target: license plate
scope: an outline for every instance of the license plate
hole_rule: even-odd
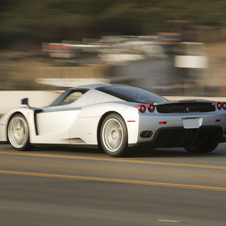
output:
[[[184,118],[183,121],[183,125],[185,129],[192,129],[199,128],[202,124],[202,118]]]

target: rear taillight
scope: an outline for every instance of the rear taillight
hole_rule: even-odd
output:
[[[220,102],[218,102],[216,103],[218,110],[221,110],[222,106],[222,103]]]
[[[137,105],[136,107],[138,108],[141,113],[145,113],[146,109],[146,106],[144,105]]]
[[[220,110],[223,108],[225,111],[226,109],[226,102],[216,102],[217,109]]]
[[[226,102],[223,102],[222,105],[223,109],[226,110]]]
[[[149,111],[150,112],[154,112],[155,110],[155,105],[151,104],[147,104],[146,106]]]

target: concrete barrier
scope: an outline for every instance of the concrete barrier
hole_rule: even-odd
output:
[[[219,102],[217,101],[222,102],[226,102],[226,97],[203,97],[187,96],[164,96],[166,99],[171,100],[181,100],[185,99],[189,100],[200,99],[209,100]]]
[[[47,106],[53,102],[62,92],[63,91],[0,91],[0,115],[4,114],[10,110],[14,108],[22,106],[20,103],[21,103],[21,99],[25,98],[25,97],[29,98],[29,105],[35,107],[40,107]],[[197,97],[177,96],[164,96],[169,100],[192,99],[207,99],[209,100],[226,102],[226,97]]]

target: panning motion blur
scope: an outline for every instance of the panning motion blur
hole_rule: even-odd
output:
[[[115,157],[124,156],[131,156],[136,152],[134,146],[145,145],[151,149],[159,147],[184,147],[186,151],[194,153],[205,153],[213,151],[219,143],[226,141],[226,103],[203,100],[192,100],[170,101],[160,96],[140,88],[123,85],[105,85],[90,85],[71,88],[66,91],[49,106],[41,108],[36,108],[29,106],[27,98],[23,99],[21,103],[28,106],[14,109],[5,114],[0,120],[0,142],[9,142],[16,150],[30,150],[33,146],[43,144],[56,144],[71,145],[78,147],[84,146],[101,148],[108,154]]]

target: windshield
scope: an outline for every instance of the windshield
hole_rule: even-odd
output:
[[[127,86],[121,85],[113,85],[115,86],[110,86],[102,87],[97,90],[110,94],[124,100],[131,102],[148,103],[154,103],[167,102],[168,100],[156,94],[150,92],[146,90],[136,87]]]

